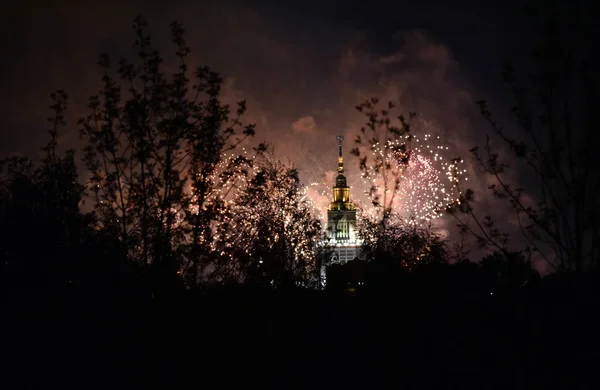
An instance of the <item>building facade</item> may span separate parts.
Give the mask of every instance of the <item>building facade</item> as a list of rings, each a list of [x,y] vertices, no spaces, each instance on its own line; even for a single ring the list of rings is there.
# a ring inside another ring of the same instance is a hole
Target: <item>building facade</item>
[[[356,258],[360,257],[360,250],[362,245],[362,241],[359,236],[357,229],[356,207],[350,199],[350,191],[344,171],[342,148],[343,135],[337,136],[338,144],[338,162],[336,182],[333,188],[332,200],[328,208],[327,215],[327,241],[325,244],[330,246],[333,250],[332,256],[330,264],[343,264]],[[324,281],[325,270],[325,266],[320,271]]]

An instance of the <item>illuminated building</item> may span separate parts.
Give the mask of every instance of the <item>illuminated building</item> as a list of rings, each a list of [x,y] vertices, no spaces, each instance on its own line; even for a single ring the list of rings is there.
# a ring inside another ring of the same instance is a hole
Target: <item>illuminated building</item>
[[[342,149],[343,136],[337,136],[339,149],[337,174],[335,186],[333,188],[333,196],[327,212],[327,245],[331,246],[333,250],[332,258],[330,263],[339,264],[343,264],[360,256],[360,250],[362,243],[357,231],[356,208],[350,199],[350,192],[344,172]],[[321,268],[321,274],[324,275],[325,270]]]

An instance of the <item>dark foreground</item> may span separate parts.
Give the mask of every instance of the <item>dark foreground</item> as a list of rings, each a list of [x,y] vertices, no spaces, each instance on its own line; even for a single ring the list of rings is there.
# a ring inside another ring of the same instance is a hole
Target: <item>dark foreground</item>
[[[158,295],[145,288],[102,288],[4,289],[2,320],[2,388],[202,388],[230,388],[234,387],[332,389],[361,388],[495,388],[499,389],[536,388],[594,388],[598,359],[599,333],[598,306],[593,298],[597,290],[594,283],[577,280],[542,281],[538,285],[514,290],[490,292],[471,286],[425,284],[385,291],[361,291],[354,295],[325,292],[292,291],[284,292],[240,288],[198,293],[177,290]]]

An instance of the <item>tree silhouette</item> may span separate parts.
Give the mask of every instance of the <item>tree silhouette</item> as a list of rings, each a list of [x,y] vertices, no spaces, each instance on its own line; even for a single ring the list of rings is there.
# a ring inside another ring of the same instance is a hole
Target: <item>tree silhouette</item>
[[[355,141],[356,146],[351,152],[359,158],[359,166],[361,173],[371,184],[368,194],[376,214],[369,213],[363,207],[360,212],[358,229],[363,240],[362,253],[366,260],[410,271],[415,269],[418,263],[443,262],[447,261],[447,251],[445,243],[431,230],[431,226],[420,226],[402,218],[396,209],[395,198],[400,196],[399,191],[412,156],[411,143],[412,139],[410,121],[416,114],[410,113],[408,119],[401,115],[396,118],[392,117],[392,110],[396,107],[390,101],[386,107],[381,109],[377,98],[373,98],[357,106],[358,111],[367,116],[367,123],[361,129]],[[381,275],[387,274],[384,270]]]
[[[39,246],[32,247],[29,242],[33,234],[37,231],[34,216],[41,203],[39,199],[40,193],[37,189],[35,174],[35,169],[31,161],[24,157],[16,156],[0,161],[0,171],[2,175],[0,181],[0,226],[4,247],[0,253],[3,270],[2,274],[6,277],[6,282],[10,281],[9,275],[14,275],[26,273],[26,268],[34,268],[31,263],[37,257],[35,251]]]
[[[85,162],[91,174],[90,185],[93,195],[98,224],[97,228],[109,233],[121,249],[121,256],[141,262],[164,267],[165,271],[175,273],[184,261],[188,262],[187,268],[199,271],[202,267],[200,263],[212,240],[211,223],[217,216],[222,203],[218,197],[211,196],[221,183],[210,178],[225,151],[233,149],[254,132],[254,126],[241,126],[240,117],[245,113],[245,103],[241,101],[232,116],[229,107],[220,102],[222,79],[206,67],[197,68],[191,81],[186,59],[190,50],[185,41],[183,28],[176,22],[171,25],[171,33],[179,68],[170,78],[162,69],[163,58],[152,48],[150,36],[146,32],[147,23],[140,15],[133,24],[136,36],[137,64],[121,59],[117,69],[118,79],[112,76],[112,65],[107,55],[102,55],[99,63],[103,70],[103,87],[99,95],[90,97],[89,106],[91,113],[80,121],[81,131],[88,144],[85,150]],[[181,251],[185,243],[187,250]]]
[[[75,263],[86,237],[89,217],[82,214],[79,208],[83,195],[84,187],[79,183],[73,150],[69,150],[63,155],[59,155],[57,141],[59,129],[65,125],[64,116],[68,97],[64,91],[57,91],[51,95],[53,103],[50,107],[53,114],[48,120],[51,124],[49,132],[50,140],[43,150],[45,154],[40,166],[36,167],[31,160],[23,157],[14,157],[6,159],[0,164],[2,175],[0,195],[0,234],[5,240],[2,263],[8,267],[11,274],[23,276],[17,280],[28,280],[37,284],[57,284],[72,283],[76,276]]]
[[[388,223],[385,229],[378,223],[365,218],[361,218],[360,229],[361,235],[364,239],[363,252],[367,260],[374,261],[395,263],[409,271],[416,269],[419,265],[433,263],[446,262],[448,257],[447,244],[434,232],[430,226],[417,226],[403,222],[400,218],[395,218]]]
[[[366,124],[360,129],[360,133],[355,140],[356,147],[352,149],[351,153],[359,158],[359,167],[361,174],[369,180],[375,180],[371,175],[376,174],[382,177],[382,183],[373,183],[369,190],[368,194],[373,206],[380,213],[377,217],[381,225],[385,227],[388,221],[392,217],[394,200],[398,193],[402,178],[410,158],[410,151],[407,146],[410,141],[410,120],[414,117],[415,113],[410,113],[408,119],[401,115],[395,118],[391,115],[395,105],[390,101],[385,108],[379,109],[379,99],[371,98],[356,107],[358,111],[364,114],[367,118]],[[400,164],[393,163],[388,159],[389,155],[399,156]],[[381,153],[373,153],[377,148],[381,149]],[[371,152],[371,157],[366,154]]]
[[[233,200],[228,210],[229,223],[221,225],[223,240],[220,245],[224,252],[228,252],[242,270],[242,275],[249,279],[256,278],[266,281],[276,287],[299,285],[311,285],[317,278],[317,244],[321,236],[322,227],[319,221],[315,218],[309,205],[303,198],[298,172],[292,165],[282,163],[276,160],[272,148],[267,148],[254,159],[254,169],[245,185]]]
[[[532,268],[531,263],[524,257],[522,253],[516,252],[510,253],[508,257],[502,252],[497,251],[492,254],[486,256],[481,260],[480,265],[483,272],[491,277],[497,287],[504,288],[518,288],[523,287],[529,283],[539,278],[539,274]]]
[[[481,113],[491,126],[493,138],[489,136],[482,152],[477,147],[470,150],[479,166],[496,181],[489,188],[496,197],[507,200],[515,211],[523,236],[527,240],[528,250],[538,252],[553,268],[580,271],[589,266],[596,266],[599,258],[600,226],[598,222],[600,207],[597,195],[600,183],[600,172],[594,167],[595,155],[600,145],[594,131],[594,108],[598,100],[598,82],[588,58],[590,26],[574,21],[575,14],[558,10],[550,1],[541,12],[531,12],[539,39],[532,51],[532,72],[524,75],[528,68],[507,65],[504,70],[504,80],[512,90],[514,97],[513,111],[519,126],[519,132],[507,130],[494,121],[485,101],[478,102]],[[476,226],[471,228],[467,220],[461,220],[461,226],[472,231],[482,243],[489,243],[497,249],[506,252],[506,235],[500,232],[490,216],[482,220],[474,217],[472,192],[466,191],[462,211],[467,213]],[[513,159],[510,165],[501,159],[500,153],[492,143],[497,140],[507,146]],[[508,177],[511,167],[518,169],[525,186],[515,186]]]

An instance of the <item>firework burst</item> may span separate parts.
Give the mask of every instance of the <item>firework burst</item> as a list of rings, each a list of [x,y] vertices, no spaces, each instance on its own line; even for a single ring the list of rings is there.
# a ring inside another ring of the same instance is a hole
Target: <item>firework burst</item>
[[[373,207],[365,213],[373,218],[384,207],[389,208],[390,212],[404,220],[417,225],[428,222],[440,217],[446,209],[459,202],[460,194],[456,184],[462,179],[466,171],[460,167],[462,160],[447,158],[449,147],[442,144],[440,137],[432,137],[427,134],[422,138],[418,138],[412,135],[393,141],[388,141],[385,145],[375,144],[372,151],[373,155],[383,162],[379,167],[368,166],[361,176],[363,183],[370,189],[364,193],[372,200]]]
[[[246,153],[245,149],[242,155],[223,155],[221,161],[208,179],[213,185],[213,190],[206,194],[203,210],[207,209],[216,214],[210,223],[212,233],[207,242],[212,258],[217,259],[218,272],[226,277],[244,274],[244,268],[256,263],[267,268],[267,259],[275,250],[279,255],[279,261],[287,261],[286,267],[294,267],[314,260],[313,241],[322,228],[314,222],[313,216],[317,210],[306,194],[306,189],[299,187],[297,173],[291,166],[286,166],[272,159],[271,155]],[[200,210],[195,204],[197,196],[193,194],[190,214],[197,215]]]
[[[328,206],[331,200],[331,187],[324,182],[313,182],[302,189],[303,199],[309,206],[316,218],[317,218],[324,223],[326,222],[326,218]]]

